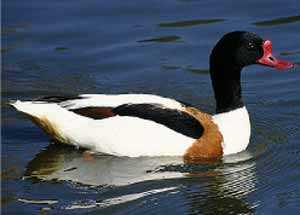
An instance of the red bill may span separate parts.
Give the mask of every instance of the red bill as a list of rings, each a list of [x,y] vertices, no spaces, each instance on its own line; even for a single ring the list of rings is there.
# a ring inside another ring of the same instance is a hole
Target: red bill
[[[272,67],[280,70],[289,69],[293,67],[294,65],[293,63],[283,60],[277,58],[272,55],[272,42],[269,40],[265,40],[262,46],[263,48],[263,55],[257,62],[260,64]]]

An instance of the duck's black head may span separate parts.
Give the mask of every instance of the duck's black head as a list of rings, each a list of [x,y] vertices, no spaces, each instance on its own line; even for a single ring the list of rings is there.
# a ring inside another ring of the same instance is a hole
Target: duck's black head
[[[263,48],[262,50],[263,39],[253,33],[240,31],[236,31],[227,34],[222,37],[214,47],[210,56],[210,64],[211,68],[226,69],[235,69],[233,70],[241,69],[245,66],[249,65],[254,64],[263,56]],[[228,76],[231,71],[227,71],[226,74],[223,71],[224,77]]]
[[[241,70],[246,66],[254,64],[260,64],[280,69],[287,69],[293,67],[293,64],[289,63],[289,62],[277,59],[272,54],[272,43],[268,40],[264,40],[254,33],[242,31],[236,31],[224,35],[217,43],[213,49],[210,56],[210,72],[214,90],[217,104],[217,113],[230,111],[240,107],[244,106],[241,96],[241,88],[240,84]]]

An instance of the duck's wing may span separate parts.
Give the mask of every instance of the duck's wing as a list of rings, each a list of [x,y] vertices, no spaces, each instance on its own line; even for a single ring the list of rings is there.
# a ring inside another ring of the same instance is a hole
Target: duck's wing
[[[149,120],[165,126],[173,130],[189,137],[197,139],[203,134],[203,127],[199,121],[184,111],[185,104],[172,99],[150,94],[122,94],[116,95],[94,94],[83,94],[76,96],[50,96],[37,99],[37,101],[51,103],[55,103],[64,108],[77,114],[94,119],[102,119],[115,116],[123,116],[136,117],[142,119]]]
[[[199,121],[189,114],[183,111],[176,109],[170,109],[158,104],[124,104],[114,108],[110,107],[87,107],[69,110],[79,115],[83,116],[97,120],[117,116],[123,116],[134,117],[146,120],[152,121],[165,126],[173,130],[182,134],[196,139],[202,136],[203,131],[203,127]]]

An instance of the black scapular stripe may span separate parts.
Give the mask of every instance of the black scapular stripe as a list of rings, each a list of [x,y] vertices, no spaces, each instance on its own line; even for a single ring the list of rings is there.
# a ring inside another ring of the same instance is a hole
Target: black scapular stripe
[[[131,116],[154,121],[155,122],[164,125],[169,128],[177,132],[190,137],[197,139],[201,137],[203,133],[204,129],[200,122],[188,114],[179,110],[167,108],[161,105],[157,104],[124,104],[113,109],[113,112],[121,116]]]
[[[42,97],[34,99],[34,101],[39,101],[51,103],[58,103],[63,102],[69,100],[82,99],[82,97],[78,96],[44,96],[46,97]]]

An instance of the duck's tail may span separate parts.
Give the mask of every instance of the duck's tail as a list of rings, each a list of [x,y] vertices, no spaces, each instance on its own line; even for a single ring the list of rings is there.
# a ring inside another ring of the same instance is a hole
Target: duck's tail
[[[22,101],[18,100],[16,101],[10,101],[9,104],[19,111],[27,115],[31,120],[45,131],[49,135],[56,140],[63,143],[72,144],[68,134],[71,129],[73,129],[74,125],[79,124],[83,119],[75,114],[61,107],[55,103],[50,103],[39,101]]]
[[[35,101],[26,101],[14,100],[10,100],[8,104],[15,108],[17,110],[24,113],[25,114],[32,117],[36,117],[39,118],[46,114],[45,112],[46,108],[48,113],[49,111],[49,110],[53,109],[53,106],[57,104],[52,103],[48,103]]]

